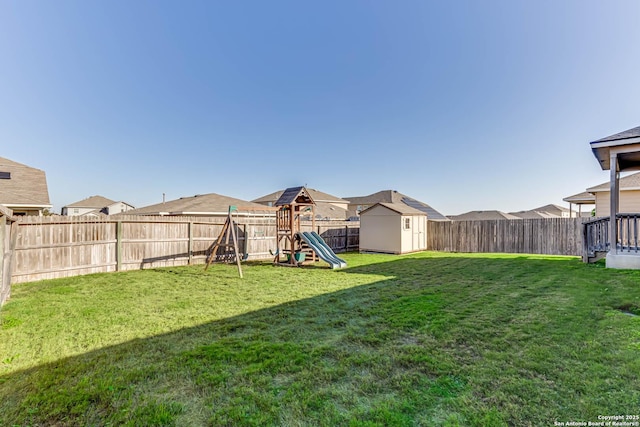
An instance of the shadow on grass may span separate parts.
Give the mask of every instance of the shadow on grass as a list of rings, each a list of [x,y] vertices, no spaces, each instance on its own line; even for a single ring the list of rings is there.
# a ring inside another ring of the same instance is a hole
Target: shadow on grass
[[[388,277],[378,282],[297,301],[165,334],[127,342],[0,377],[0,424],[37,425],[371,425],[460,425],[543,424],[562,417],[577,419],[621,409],[638,402],[638,379],[629,380],[639,365],[617,370],[627,355],[605,361],[609,364],[585,379],[583,370],[592,360],[574,355],[570,350],[585,340],[600,342],[598,321],[593,315],[601,281],[608,276],[571,258],[439,256],[435,257],[389,259],[336,271],[333,280],[345,280],[351,274],[373,274]],[[592,392],[576,383],[597,377],[600,389]],[[602,386],[620,406],[614,408],[602,399]],[[258,263],[247,268],[272,268]],[[555,304],[569,306],[559,312]],[[574,398],[578,386],[580,401]]]

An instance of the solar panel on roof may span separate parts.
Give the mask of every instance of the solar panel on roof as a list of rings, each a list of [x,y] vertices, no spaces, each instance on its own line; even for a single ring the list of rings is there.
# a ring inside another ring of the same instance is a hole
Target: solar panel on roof
[[[280,206],[285,205],[292,204],[303,187],[294,187],[290,188],[287,188],[275,203],[275,206]]]
[[[427,219],[448,219],[431,207],[416,200],[405,197],[403,197],[402,202],[406,204],[406,205],[423,212],[427,214]]]

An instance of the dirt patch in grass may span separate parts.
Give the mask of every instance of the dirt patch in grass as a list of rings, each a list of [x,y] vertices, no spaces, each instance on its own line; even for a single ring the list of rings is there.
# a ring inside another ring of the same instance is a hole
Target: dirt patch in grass
[[[625,304],[618,305],[613,308],[625,314],[633,316],[640,316],[640,308],[637,304],[633,303],[623,303]]]

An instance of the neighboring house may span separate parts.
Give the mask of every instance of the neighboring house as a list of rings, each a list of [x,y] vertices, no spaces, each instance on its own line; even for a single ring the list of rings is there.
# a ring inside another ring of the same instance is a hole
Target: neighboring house
[[[571,218],[571,212],[569,209],[553,204],[550,204],[543,206],[526,211],[512,212],[510,214],[523,219],[551,218]]]
[[[531,219],[552,218],[559,218],[559,216],[547,212],[543,212],[532,210],[526,211],[512,212],[508,214],[516,217],[519,219]]]
[[[89,216],[112,215],[126,212],[135,209],[135,207],[127,203],[121,201],[117,202],[106,198],[102,196],[96,195],[68,205],[64,206],[61,211],[61,215],[72,216]]]
[[[271,213],[265,212],[264,205],[213,193],[189,196],[140,208],[127,212],[128,215],[169,216],[202,216],[227,217],[230,206],[236,206],[239,210],[238,215],[247,214],[251,214],[251,210],[256,211],[255,215],[266,215],[275,216]]]
[[[448,216],[450,220],[459,221],[486,220],[493,220],[516,219],[521,219],[516,216],[496,210],[490,210],[486,211],[472,211],[468,212],[458,215],[452,215]]]
[[[349,201],[348,212],[349,218],[359,216],[361,212],[378,203],[383,203],[402,204],[421,211],[426,214],[429,220],[438,221],[449,221],[449,219],[445,216],[427,204],[400,193],[394,190],[384,190],[365,196],[349,197],[344,199]]]
[[[347,209],[350,202],[341,198],[310,188],[306,188],[315,203],[315,220],[345,220],[347,217]],[[252,200],[253,203],[256,203],[271,207],[275,205],[276,201],[283,195],[284,189],[264,196],[257,199]]]
[[[360,212],[360,241],[359,246],[360,252],[374,252],[400,254],[426,250],[426,224],[428,215],[424,212],[401,203],[378,203]]]
[[[558,205],[552,204],[547,205],[532,209],[532,211],[537,212],[546,213],[552,215],[556,217],[565,218],[570,218],[571,214],[569,209]]]
[[[640,212],[640,172],[639,172],[619,178],[619,213]],[[606,182],[596,186],[585,189],[595,196],[595,217],[604,217],[610,215],[610,183]]]
[[[4,158],[0,157],[0,205],[4,206],[12,210],[14,216],[29,215],[42,215],[52,208],[49,196],[45,172],[41,170]]]
[[[589,217],[592,215],[591,210],[591,206],[594,206],[596,198],[594,194],[585,191],[574,195],[563,198],[563,202],[564,201],[568,202],[570,207],[569,209],[571,217]],[[582,212],[582,207],[586,205],[590,208],[585,211],[586,212]],[[573,211],[573,205],[578,205],[578,212]]]

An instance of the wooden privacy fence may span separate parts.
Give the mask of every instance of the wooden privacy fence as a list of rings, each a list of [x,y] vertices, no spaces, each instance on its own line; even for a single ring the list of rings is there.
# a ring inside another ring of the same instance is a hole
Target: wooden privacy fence
[[[221,231],[225,218],[181,217],[157,217],[119,216],[115,218],[39,217],[24,217],[15,223],[15,249],[12,282],[16,283],[102,272],[122,271],[146,268],[204,263],[211,247]],[[248,254],[248,260],[271,259],[270,250],[276,250],[275,233],[275,220],[271,218],[241,216],[236,219],[240,253]],[[359,224],[340,221],[323,221],[316,224],[315,229],[336,252],[357,249],[359,244]],[[311,231],[310,223],[302,226]]]
[[[449,252],[516,253],[583,256],[583,218],[542,218],[540,219],[452,221],[444,222],[428,221],[427,232],[427,246],[429,250]]]

